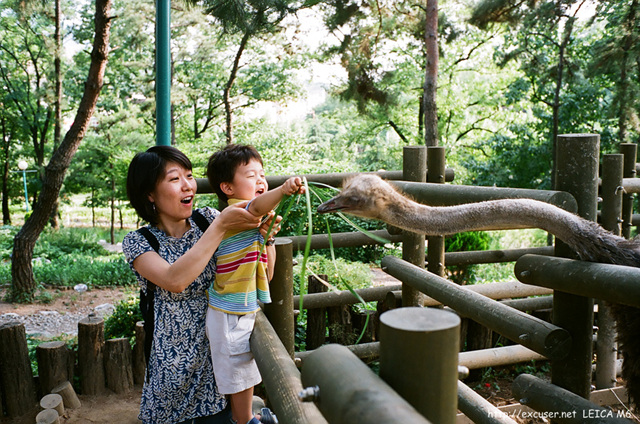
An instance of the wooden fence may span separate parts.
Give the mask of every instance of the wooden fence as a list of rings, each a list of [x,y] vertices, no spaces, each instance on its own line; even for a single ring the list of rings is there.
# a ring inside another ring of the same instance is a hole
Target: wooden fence
[[[369,317],[374,324],[364,344],[336,347],[335,342],[349,343],[329,331],[330,345],[325,345],[327,316],[347,329],[359,330],[364,317],[349,310],[357,300],[351,293],[309,293],[302,301],[307,313],[307,352],[294,352],[295,312],[300,300],[293,296],[293,253],[304,245],[301,237],[276,239],[277,259],[271,303],[259,314],[251,344],[271,403],[281,423],[357,422],[366,416],[378,417],[374,422],[396,422],[400,415],[414,422],[451,423],[458,407],[479,422],[511,422],[457,379],[466,374],[459,364],[472,369],[544,358],[551,360],[554,386],[536,381],[539,392],[574,393],[581,399],[587,397],[591,385],[593,350],[593,301],[585,296],[620,302],[615,293],[622,287],[631,288],[640,277],[637,269],[550,258],[551,248],[485,252],[444,253],[442,239],[428,238],[428,258],[424,254],[424,237],[407,236],[388,229],[382,236],[403,243],[403,259],[388,257],[382,261],[383,269],[401,281],[397,286],[359,290],[364,300],[378,302],[377,311]],[[5,409],[0,412],[13,417],[36,404],[36,396],[48,393],[53,386],[68,381],[79,381],[75,389],[84,394],[125,391],[144,380],[141,346],[142,328],[137,328],[137,341],[132,351],[127,339],[104,340],[102,321],[91,316],[79,323],[77,359],[62,343],[39,348],[40,377],[32,378],[27,356],[23,326],[11,323],[0,327],[0,389]],[[595,205],[598,194],[598,171],[597,136],[562,136],[559,149],[572,158],[563,162],[589,164],[573,170],[557,173],[566,186],[562,191],[546,191],[457,186],[441,184],[453,174],[444,169],[443,150],[436,147],[432,158],[425,147],[408,148],[403,172],[381,173],[419,202],[437,206],[501,198],[520,197],[539,199],[581,214],[587,209],[587,218],[596,219]],[[605,229],[625,231],[633,224],[631,193],[637,181],[623,173],[623,159],[631,156],[635,174],[636,146],[623,145],[624,155],[608,155],[603,158],[600,219]],[[442,278],[444,265],[517,261],[516,275],[522,281],[503,284],[465,287],[455,286]],[[451,349],[456,352],[470,340],[450,316],[459,316],[492,332],[499,333],[513,341],[514,345],[459,353],[457,361],[451,361]],[[598,353],[596,375],[600,387],[611,387],[615,378],[617,357]],[[552,273],[562,266],[577,267],[596,277],[593,285],[577,284]],[[332,234],[334,247],[357,246],[377,243],[358,233]],[[598,318],[597,348],[613,346],[609,333],[613,325]],[[314,175],[306,178],[337,186],[346,174]],[[540,411],[553,411],[554,406],[533,391],[530,404]],[[438,306],[419,310],[436,311],[437,318],[425,323],[415,312],[415,306]],[[357,358],[380,361],[380,376],[371,373]],[[327,248],[327,235],[314,235],[312,249]],[[411,381],[426,379],[436,390],[416,390]],[[413,349],[401,347],[425,345],[429,355],[406,355]],[[597,276],[615,277],[616,284],[603,290]],[[601,408],[569,397],[568,403],[577,408]],[[198,180],[199,192],[211,192],[205,180]],[[637,293],[622,300],[636,306]],[[553,292],[554,323],[548,321],[551,304]],[[278,184],[283,177],[271,177],[270,185]],[[619,187],[630,187],[624,197]],[[423,374],[432,368],[442,372]],[[387,417],[388,410],[401,414]],[[561,311],[572,311],[569,318]]]

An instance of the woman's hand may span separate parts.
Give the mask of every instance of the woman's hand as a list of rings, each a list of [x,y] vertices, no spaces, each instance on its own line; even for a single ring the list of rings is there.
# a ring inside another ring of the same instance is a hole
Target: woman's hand
[[[217,221],[221,228],[225,230],[246,230],[256,228],[260,225],[261,221],[260,217],[257,217],[245,209],[248,202],[245,201],[226,207],[214,221],[215,223]]]
[[[275,212],[271,211],[267,216],[267,217],[264,221],[260,226],[260,232],[266,240],[275,236],[279,232],[281,228],[280,223],[282,220],[282,216],[275,216]],[[267,234],[272,222],[274,222],[273,226],[269,234]]]

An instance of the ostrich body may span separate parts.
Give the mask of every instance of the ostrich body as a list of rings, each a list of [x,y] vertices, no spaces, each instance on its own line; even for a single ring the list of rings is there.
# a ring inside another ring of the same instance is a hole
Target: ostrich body
[[[376,219],[406,230],[427,235],[447,235],[461,232],[521,228],[540,228],[554,235],[572,248],[582,260],[638,267],[640,266],[640,245],[638,241],[625,239],[608,232],[599,225],[547,203],[530,199],[506,199],[481,202],[445,207],[430,207],[413,201],[401,194],[388,183],[375,175],[363,174],[345,181],[341,193],[317,207],[319,213],[342,212],[365,218]],[[636,405],[640,399],[640,309],[623,305],[612,305],[618,331],[618,339],[624,360],[622,373],[630,396]]]

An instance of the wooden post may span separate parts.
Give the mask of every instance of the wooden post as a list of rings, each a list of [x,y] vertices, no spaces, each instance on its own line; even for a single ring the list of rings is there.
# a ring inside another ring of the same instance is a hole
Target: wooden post
[[[57,411],[59,416],[64,416],[64,404],[62,396],[58,394],[51,394],[51,393],[44,396],[40,401],[40,406],[44,409],[53,409]]]
[[[430,422],[445,424],[455,424],[457,409],[458,351],[460,318],[455,313],[433,308],[407,307],[386,312],[381,316],[380,353],[380,376],[386,382]]]
[[[108,339],[105,344],[104,361],[106,383],[107,387],[115,393],[124,393],[132,389],[133,385],[133,378],[131,352],[131,347],[127,338]]]
[[[317,308],[307,310],[306,350],[312,350],[321,346],[325,343],[327,326],[326,328],[326,308]],[[320,293],[325,292],[329,289],[314,276],[308,276],[308,293]],[[317,276],[327,282],[327,275],[320,275]]]
[[[59,416],[58,412],[54,409],[45,409],[37,414],[36,419],[36,424],[59,424]]]
[[[431,236],[427,238],[427,269],[431,272],[444,278],[445,260],[445,245],[443,236]],[[445,180],[444,174],[445,170],[445,148],[438,146],[431,146],[427,148],[427,169],[426,182],[433,183],[444,184]]]
[[[319,391],[316,403],[325,418],[332,424],[375,423],[410,423],[415,424],[428,422],[420,413],[344,346],[333,344],[323,346],[316,350],[304,361],[301,374],[303,386],[308,387],[318,386]]]
[[[65,381],[69,381],[73,380],[73,364],[70,358],[71,353],[63,341],[42,342],[36,349],[36,356],[38,364],[40,386],[43,394],[50,393],[53,388]]]
[[[426,168],[427,150],[425,146],[406,146],[403,150],[403,179],[407,181],[422,182],[426,182]],[[408,232],[403,233],[402,252],[402,258],[407,261],[417,266],[424,267],[425,259],[425,239],[424,235]],[[422,305],[422,301],[423,295],[418,291],[407,285],[403,284],[402,289],[402,298],[403,306],[417,306]]]
[[[144,321],[137,321],[135,329],[135,344],[133,348],[133,356],[132,360],[133,374],[133,380],[135,385],[143,385],[145,380],[146,372],[146,366],[144,352],[144,339],[145,341],[144,325]]]
[[[623,178],[636,178],[637,146],[635,143],[622,143],[620,146],[620,153],[624,155],[623,174]],[[621,230],[622,232],[622,236],[626,238],[630,238],[632,222],[633,206],[633,193],[623,193],[622,216],[623,221]]]
[[[355,341],[355,336],[353,332],[353,327],[351,317],[351,311],[349,306],[345,305],[340,305],[328,308],[327,309],[327,319],[329,327],[329,339],[330,343],[334,343],[346,345],[351,344]]]
[[[300,374],[289,354],[266,317],[262,312],[257,312],[255,326],[250,340],[251,350],[255,357],[256,362],[263,379],[263,383],[268,393],[274,394],[270,399],[270,404],[281,422],[292,424],[327,424],[327,422],[314,404],[310,403],[300,402],[298,395],[302,389]]]
[[[81,407],[81,403],[73,387],[69,381],[65,381],[52,389],[51,393],[60,395],[66,408],[76,409]]]
[[[561,292],[554,291],[553,323],[570,333],[572,342],[569,353],[565,358],[552,360],[552,383],[585,398],[589,397],[591,382],[591,365],[593,357],[593,299]],[[600,136],[596,134],[569,134],[558,136],[556,163],[558,167],[555,189],[568,192],[574,196],[578,205],[578,215],[586,219],[595,221],[597,217],[597,203]],[[556,239],[556,255],[566,257],[576,256],[567,245]]]
[[[104,342],[104,319],[90,315],[88,317],[78,322],[78,372],[80,380],[80,389],[82,394],[87,395],[96,395],[102,393],[105,387],[104,362],[103,358]]]
[[[272,324],[280,339],[293,359],[295,351],[295,322],[293,310],[293,253],[291,240],[285,238],[281,239],[276,239],[275,245],[276,249],[276,262],[274,270],[274,275],[270,285],[271,298],[272,303],[264,305],[264,313]]]
[[[14,321],[0,325],[0,381],[6,402],[6,412],[10,418],[21,416],[31,410],[37,403],[36,391],[31,366],[29,359],[25,328],[23,324]]]
[[[609,409],[595,404],[573,393],[528,374],[521,374],[513,381],[512,390],[513,395],[520,403],[540,412],[550,412],[563,419],[558,419],[557,422],[592,423],[611,424],[631,424],[632,421],[614,413]]]
[[[601,195],[602,199],[601,216],[601,223],[604,228],[617,235],[621,235],[623,184],[623,168],[624,154],[608,154],[603,156],[602,163],[602,176]],[[609,304],[598,300],[596,358],[596,389],[613,388],[616,381],[616,370],[617,354],[615,322]]]

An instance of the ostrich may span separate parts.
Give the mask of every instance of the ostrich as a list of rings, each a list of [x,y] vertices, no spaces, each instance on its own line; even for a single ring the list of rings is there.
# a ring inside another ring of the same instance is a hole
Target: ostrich
[[[640,241],[624,239],[605,230],[596,223],[584,219],[547,203],[529,199],[505,199],[445,207],[431,207],[414,202],[400,193],[388,183],[376,175],[362,174],[345,181],[342,191],[336,196],[320,205],[317,209],[319,213],[342,212],[365,218],[380,220],[403,229],[428,235],[445,235],[468,231],[491,230],[514,228],[539,228],[551,233],[574,249],[582,260],[640,267]],[[622,373],[630,396],[636,406],[640,399],[640,309],[623,305],[613,305],[613,312],[618,328],[618,338],[624,361]]]

